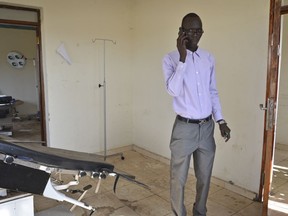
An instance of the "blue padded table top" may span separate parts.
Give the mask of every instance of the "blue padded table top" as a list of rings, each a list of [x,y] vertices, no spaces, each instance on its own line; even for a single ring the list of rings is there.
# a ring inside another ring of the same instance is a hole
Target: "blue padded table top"
[[[104,162],[101,156],[94,154],[74,151],[55,148],[47,147],[38,144],[32,143],[13,143],[6,141],[0,140],[0,152],[14,157],[20,159],[27,161],[32,162],[50,167],[74,170],[92,171],[96,172],[100,171],[104,169],[108,170],[113,171],[114,165]]]

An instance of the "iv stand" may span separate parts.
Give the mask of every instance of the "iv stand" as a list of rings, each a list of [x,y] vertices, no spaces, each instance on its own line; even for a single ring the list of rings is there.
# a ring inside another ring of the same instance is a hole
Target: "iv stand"
[[[122,160],[124,160],[125,159],[123,155],[123,153],[116,153],[111,155],[107,155],[107,120],[106,103],[107,105],[106,98],[106,58],[106,42],[111,42],[115,45],[116,43],[117,42],[109,39],[96,38],[91,41],[94,43],[97,41],[102,41],[103,43],[103,80],[103,84],[99,84],[98,86],[99,88],[103,87],[104,91],[103,93],[104,95],[104,133],[104,161],[106,161],[106,158],[120,155]]]

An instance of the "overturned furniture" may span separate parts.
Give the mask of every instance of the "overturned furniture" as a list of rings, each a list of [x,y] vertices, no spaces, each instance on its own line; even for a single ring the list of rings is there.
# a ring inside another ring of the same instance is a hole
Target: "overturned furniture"
[[[115,191],[117,182],[120,177],[138,184],[147,188],[147,186],[135,180],[135,177],[127,174],[118,172],[114,170],[114,165],[105,162],[101,156],[93,154],[66,150],[46,147],[39,145],[26,143],[24,144],[7,142],[7,141],[0,140],[0,170],[1,174],[0,183],[0,188],[4,188],[12,190],[26,192],[34,194],[38,194],[55,200],[68,202],[72,204],[71,212],[75,206],[78,206],[91,211],[91,214],[97,210],[94,207],[81,201],[84,195],[78,200],[72,198],[64,194],[63,191],[68,189],[70,186],[77,185],[83,176],[89,176],[99,181],[98,182],[95,192],[97,192],[100,186],[100,180],[109,176],[116,176],[114,186],[114,193]],[[57,181],[52,180],[51,173],[59,173],[72,174],[75,179],[67,184],[62,184]]]

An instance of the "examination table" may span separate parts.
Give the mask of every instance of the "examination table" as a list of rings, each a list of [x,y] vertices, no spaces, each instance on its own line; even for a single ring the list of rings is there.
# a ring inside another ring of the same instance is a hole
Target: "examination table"
[[[63,193],[71,186],[77,185],[83,176],[89,176],[98,181],[95,192],[97,192],[100,186],[101,179],[104,179],[109,176],[115,176],[114,191],[115,192],[118,179],[121,177],[127,180],[149,189],[149,187],[136,180],[134,176],[121,172],[115,170],[113,165],[104,161],[102,156],[94,154],[72,151],[42,146],[38,144],[20,143],[16,143],[0,140],[0,170],[1,174],[0,181],[0,188],[5,188],[7,189],[41,195],[55,200],[68,202],[74,205],[72,207],[78,206],[91,211],[91,216],[97,209],[94,207],[81,201],[81,199],[74,199]],[[62,184],[50,175],[55,173],[72,174],[75,179],[66,184]]]

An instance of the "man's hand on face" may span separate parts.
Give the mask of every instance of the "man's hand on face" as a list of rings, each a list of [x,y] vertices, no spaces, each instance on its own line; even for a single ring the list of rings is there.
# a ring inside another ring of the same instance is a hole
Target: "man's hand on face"
[[[177,48],[179,52],[180,56],[180,59],[179,60],[184,63],[186,58],[187,53],[186,46],[186,45],[188,41],[188,37],[187,39],[186,33],[181,30],[179,30],[177,41]]]

